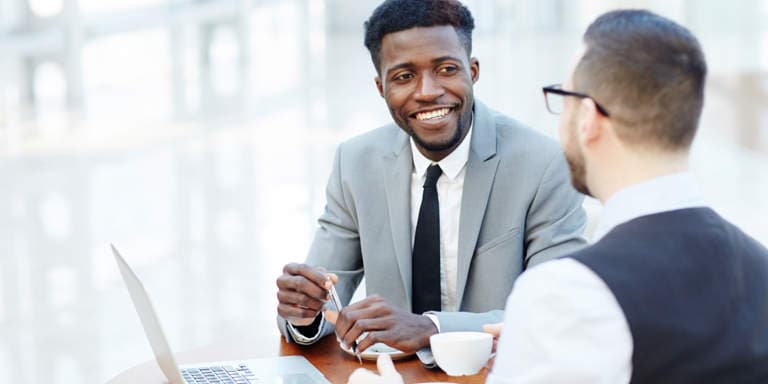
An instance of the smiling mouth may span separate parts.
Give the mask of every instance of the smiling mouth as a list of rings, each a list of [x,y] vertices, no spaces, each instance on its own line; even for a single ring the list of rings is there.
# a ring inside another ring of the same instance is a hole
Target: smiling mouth
[[[455,108],[449,107],[445,107],[432,110],[415,113],[410,116],[419,121],[425,121],[437,119],[441,118],[445,116],[451,112]]]

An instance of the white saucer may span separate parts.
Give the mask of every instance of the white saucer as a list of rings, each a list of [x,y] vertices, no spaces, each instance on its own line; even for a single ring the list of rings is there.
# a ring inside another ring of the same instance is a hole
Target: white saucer
[[[376,343],[364,351],[360,353],[361,358],[365,360],[374,361],[378,358],[379,355],[385,354],[389,355],[392,360],[399,360],[413,355],[413,353],[406,353],[396,349],[392,348],[385,344],[381,343]],[[353,356],[355,355],[350,349],[346,348],[340,343],[340,348],[345,352]]]

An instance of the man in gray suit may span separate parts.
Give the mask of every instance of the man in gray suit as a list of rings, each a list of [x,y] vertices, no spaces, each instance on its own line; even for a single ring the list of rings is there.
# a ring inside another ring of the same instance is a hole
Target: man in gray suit
[[[473,98],[473,84],[479,79],[479,61],[471,56],[471,33],[475,23],[467,8],[455,0],[387,0],[377,8],[367,22],[365,42],[377,71],[376,85],[395,122],[340,144],[327,188],[327,205],[305,264],[287,264],[278,280],[278,324],[286,339],[309,345],[335,329],[322,313],[332,279],[345,306],[365,274],[368,298],[343,308],[334,326],[338,337],[350,347],[364,332],[368,333],[356,346],[360,352],[378,341],[408,353],[429,346],[429,336],[438,332],[482,329],[482,325],[502,320],[505,300],[521,270],[579,249],[584,243],[581,235],[585,222],[581,196],[570,186],[567,166],[556,142],[492,110]]]

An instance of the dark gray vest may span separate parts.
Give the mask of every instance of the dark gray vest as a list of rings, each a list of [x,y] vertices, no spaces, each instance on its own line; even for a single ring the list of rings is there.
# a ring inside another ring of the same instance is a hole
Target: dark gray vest
[[[570,256],[590,268],[605,281],[617,299],[627,319],[634,340],[632,383],[768,383],[768,250],[708,208],[691,208],[644,216],[618,226],[597,243]]]

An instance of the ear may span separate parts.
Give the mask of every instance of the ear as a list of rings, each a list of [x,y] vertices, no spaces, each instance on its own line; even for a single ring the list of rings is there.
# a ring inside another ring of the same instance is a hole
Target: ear
[[[381,79],[379,76],[375,76],[374,80],[378,91],[380,95],[382,98],[384,97],[383,86]]]
[[[603,117],[597,109],[595,102],[589,98],[583,98],[579,104],[578,139],[582,146],[589,146],[602,138],[603,134]]]
[[[479,60],[476,58],[472,57],[469,62],[470,66],[470,72],[473,84],[477,82],[479,80],[480,68]]]

